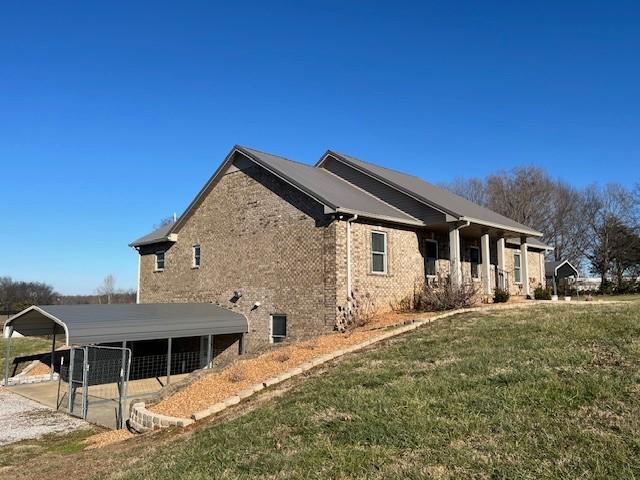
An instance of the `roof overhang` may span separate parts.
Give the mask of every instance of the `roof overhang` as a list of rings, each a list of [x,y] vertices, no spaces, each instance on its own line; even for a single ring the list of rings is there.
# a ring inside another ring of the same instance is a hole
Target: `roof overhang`
[[[454,218],[454,221],[460,221],[469,222],[484,226],[498,229],[518,235],[523,235],[535,237],[542,237],[544,233],[528,228],[520,228],[489,222],[483,220],[462,215],[448,208],[444,205],[437,204],[424,197],[413,192],[369,170],[365,170],[344,156],[328,149],[325,153],[315,165],[317,167],[321,167],[328,157],[331,157],[346,164],[357,171],[374,179],[435,210]]]
[[[5,322],[4,326],[25,336],[46,336],[54,334],[64,334],[66,345],[102,344],[118,342],[201,336],[206,335],[243,334],[248,332],[248,321],[244,315],[216,305],[203,303],[195,304],[174,303],[170,304],[122,304],[100,305],[56,305],[32,306],[16,314]]]

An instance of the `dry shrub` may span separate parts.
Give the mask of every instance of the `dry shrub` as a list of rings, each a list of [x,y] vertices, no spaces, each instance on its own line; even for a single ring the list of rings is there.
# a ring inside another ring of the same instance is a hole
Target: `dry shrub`
[[[418,282],[414,283],[414,290],[413,294],[406,297],[396,304],[396,309],[403,312],[414,311],[440,311],[471,307],[476,303],[478,296],[478,290],[476,285],[472,283],[468,284],[457,285],[452,282],[450,276],[440,276],[434,280]]]
[[[244,380],[246,378],[245,377],[244,373],[240,370],[234,370],[229,373],[228,377],[228,381],[232,383],[238,383]]]
[[[280,352],[275,356],[275,360],[278,362],[283,363],[287,362],[290,358],[290,355],[286,352]]]
[[[375,305],[369,293],[362,295],[355,289],[347,300],[347,306],[337,306],[337,317],[335,329],[341,332],[345,332],[358,327],[362,327],[370,323],[376,312]]]

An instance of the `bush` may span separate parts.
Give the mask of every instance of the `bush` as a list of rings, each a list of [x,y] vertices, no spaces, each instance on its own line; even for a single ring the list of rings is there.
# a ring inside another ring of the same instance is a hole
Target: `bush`
[[[494,292],[494,297],[493,299],[494,303],[505,303],[509,300],[510,296],[510,293],[506,290],[500,288],[496,288]]]
[[[537,300],[551,300],[552,296],[551,289],[547,287],[538,286],[534,291],[534,298]]]
[[[348,306],[337,306],[337,317],[335,329],[342,332],[358,327],[362,327],[369,323],[375,314],[375,306],[370,294],[360,295],[356,289],[351,295],[351,308]]]
[[[478,293],[474,284],[464,284],[459,286],[452,283],[450,277],[441,277],[436,281],[430,283],[426,282],[415,288],[412,301],[413,310],[422,311],[440,311],[472,307],[476,302]]]

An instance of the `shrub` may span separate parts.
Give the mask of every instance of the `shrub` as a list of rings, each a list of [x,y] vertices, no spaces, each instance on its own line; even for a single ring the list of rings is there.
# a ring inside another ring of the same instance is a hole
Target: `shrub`
[[[476,303],[477,297],[477,290],[475,284],[469,284],[457,285],[452,282],[450,276],[437,278],[439,280],[432,282],[426,282],[414,289],[412,304],[414,310],[421,311],[438,311],[472,307]]]
[[[242,381],[246,378],[243,372],[239,370],[233,370],[235,371],[230,372],[227,378],[229,382],[233,383],[237,383]]]
[[[282,352],[277,355],[276,354],[275,360],[279,362],[284,363],[288,361],[290,359],[290,355],[289,354],[285,352]]]
[[[347,306],[337,306],[337,317],[335,329],[342,332],[358,327],[362,327],[369,323],[375,314],[375,305],[369,293],[361,296],[356,289],[352,293],[350,299],[350,308],[348,302]]]
[[[506,290],[500,288],[496,288],[494,292],[494,297],[493,299],[494,303],[505,303],[509,300],[510,296],[510,293]]]
[[[540,284],[534,291],[534,298],[537,300],[551,300],[552,296],[551,289],[548,287],[542,287]]]

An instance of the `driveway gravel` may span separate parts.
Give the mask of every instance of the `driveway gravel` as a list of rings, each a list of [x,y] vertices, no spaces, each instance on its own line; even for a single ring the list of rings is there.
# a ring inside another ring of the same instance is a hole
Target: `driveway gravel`
[[[51,433],[60,433],[82,428],[88,428],[89,424],[81,420],[53,410],[38,403],[0,388],[0,446],[23,440],[36,438]]]

